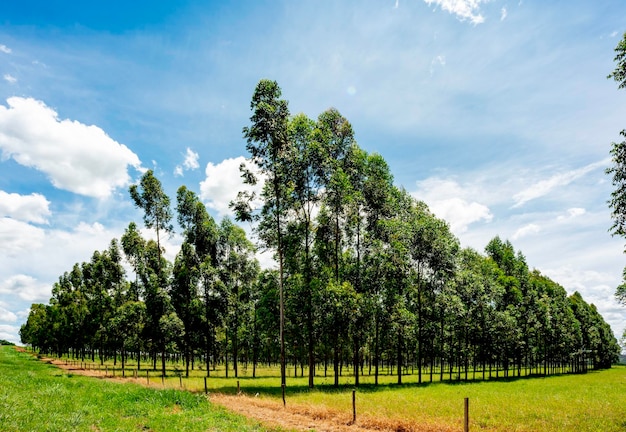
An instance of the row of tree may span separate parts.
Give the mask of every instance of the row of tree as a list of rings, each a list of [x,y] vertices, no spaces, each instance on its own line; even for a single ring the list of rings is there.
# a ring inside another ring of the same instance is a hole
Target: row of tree
[[[240,167],[246,184],[263,183],[260,197],[243,190],[231,205],[240,221],[252,221],[261,247],[274,252],[277,269],[261,270],[255,256],[255,249],[243,230],[226,217],[217,225],[195,193],[183,186],[176,193],[176,215],[184,240],[173,264],[164,258],[160,238],[173,232],[171,202],[152,171],[146,172],[138,185],[130,186],[131,199],[144,211],[144,224],[156,232],[156,240],[145,240],[133,222],[119,241],[114,240],[108,250],[94,253],[91,261],[76,265],[55,283],[50,305],[34,305],[21,333],[22,342],[60,354],[70,350],[84,356],[120,355],[123,363],[129,353],[138,359],[148,353],[155,368],[159,357],[164,375],[167,355],[182,356],[187,372],[201,358],[208,374],[218,361],[237,374],[240,361],[253,364],[253,376],[259,362],[280,363],[282,382],[286,382],[286,361],[308,373],[310,387],[320,367],[331,368],[337,385],[342,367],[350,363],[356,386],[366,366],[377,382],[382,364],[395,370],[399,384],[407,370],[416,371],[419,382],[437,376],[461,379],[498,369],[510,374],[585,370],[589,363],[598,368],[611,366],[620,350],[610,328],[593,305],[587,304],[577,292],[570,297],[561,286],[527,266],[524,256],[498,237],[489,242],[483,255],[471,249],[462,249],[446,223],[433,215],[426,205],[395,185],[385,160],[379,154],[369,154],[356,144],[351,124],[334,108],[324,112],[314,121],[301,114],[292,117],[275,81],[261,80],[252,97],[251,125],[243,129],[251,164]],[[130,279],[124,274],[124,258],[133,269]]]

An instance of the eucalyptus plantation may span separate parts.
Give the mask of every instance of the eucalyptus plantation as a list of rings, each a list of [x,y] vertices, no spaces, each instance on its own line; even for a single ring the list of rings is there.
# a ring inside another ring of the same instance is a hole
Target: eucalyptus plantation
[[[257,364],[280,365],[280,383],[285,386],[288,363],[295,376],[307,374],[308,386],[313,388],[317,374],[332,375],[332,384],[338,387],[347,374],[356,387],[370,375],[376,385],[383,374],[398,382],[453,381],[583,372],[590,368],[610,368],[620,350],[607,322],[578,293],[568,296],[566,289],[527,265],[524,255],[508,241],[495,236],[482,252],[462,248],[447,223],[434,215],[426,204],[393,183],[393,176],[383,156],[359,148],[350,122],[332,107],[313,120],[303,114],[292,116],[276,82],[262,79],[252,95],[250,125],[242,129],[250,159],[240,167],[244,183],[263,185],[259,196],[242,190],[231,206],[238,221],[251,222],[257,245],[247,238],[245,231],[227,216],[216,222],[195,192],[182,185],[177,191],[175,213],[182,243],[173,263],[164,257],[160,238],[173,233],[171,202],[152,170],[145,173],[138,184],[130,187],[131,200],[143,210],[145,227],[154,229],[156,240],[144,238],[136,223],[131,221],[120,240],[59,276],[49,305],[34,305],[21,332],[22,341],[48,353],[120,358],[124,366],[133,357],[139,370],[143,361],[151,360],[153,370],[161,356],[161,373],[165,376],[167,359],[182,360],[188,377],[196,366],[224,376],[239,375],[252,362],[252,377],[257,376]],[[274,252],[275,268],[261,269],[256,258],[257,249]],[[122,260],[133,270],[127,276]]]

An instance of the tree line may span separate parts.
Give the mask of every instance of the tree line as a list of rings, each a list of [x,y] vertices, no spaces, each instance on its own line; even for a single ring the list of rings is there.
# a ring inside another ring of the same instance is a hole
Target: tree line
[[[323,112],[314,121],[303,114],[291,115],[277,82],[261,79],[252,96],[250,125],[243,129],[250,161],[240,167],[245,184],[263,183],[259,196],[245,190],[230,204],[239,222],[253,222],[258,245],[251,243],[242,228],[228,218],[216,223],[195,193],[181,185],[176,194],[175,212],[160,182],[150,170],[129,191],[134,204],[143,211],[145,227],[155,230],[156,239],[144,239],[135,221],[130,223],[121,239],[114,239],[107,250],[94,252],[90,261],[75,265],[54,284],[49,305],[35,304],[20,331],[22,341],[42,351],[93,358],[119,357],[123,365],[129,356],[156,369],[159,361],[164,376],[166,359],[175,356],[184,360],[187,376],[191,367],[202,367],[208,376],[218,364],[238,377],[241,362],[252,365],[254,377],[258,363],[280,364],[282,384],[286,382],[288,364],[295,375],[307,372],[309,386],[314,387],[316,375],[332,373],[337,386],[343,368],[349,369],[357,386],[362,374],[374,375],[376,385],[383,369],[396,375],[399,384],[407,373],[417,374],[419,382],[436,379],[484,379],[501,370],[505,376],[585,371],[587,367],[606,368],[616,361],[620,350],[611,329],[593,305],[586,303],[579,293],[568,296],[564,288],[536,270],[529,270],[524,256],[510,242],[494,237],[483,253],[461,246],[446,222],[434,216],[427,205],[393,184],[393,177],[383,156],[359,148],[350,123],[335,108]],[[184,239],[173,263],[164,258],[161,238],[173,233],[174,216]],[[273,252],[277,269],[261,269],[255,256],[258,247]],[[126,275],[124,261],[133,270]]]

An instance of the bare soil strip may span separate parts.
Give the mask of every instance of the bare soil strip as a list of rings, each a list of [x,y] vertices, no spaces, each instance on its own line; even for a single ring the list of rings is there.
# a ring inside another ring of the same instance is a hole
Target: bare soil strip
[[[278,427],[290,430],[304,431],[331,432],[448,432],[459,430],[448,425],[424,424],[388,419],[377,419],[362,415],[358,416],[356,423],[352,423],[352,414],[311,405],[297,404],[288,404],[284,407],[281,401],[277,401],[240,394],[235,396],[216,393],[210,393],[209,400],[231,411],[256,420],[269,427]],[[105,376],[105,370],[98,370],[86,369],[71,365],[62,360],[41,357],[41,361],[52,364],[71,373],[103,379],[138,383],[144,386],[148,385],[145,379],[119,376],[114,377],[110,375]],[[149,386],[157,388],[161,387],[159,380],[154,380]],[[20,347],[15,349],[23,351]]]

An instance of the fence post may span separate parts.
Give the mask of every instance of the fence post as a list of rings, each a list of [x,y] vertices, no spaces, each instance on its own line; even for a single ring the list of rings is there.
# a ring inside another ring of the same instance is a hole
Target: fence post
[[[469,432],[469,398],[467,397],[465,398],[464,399],[464,432]]]
[[[182,389],[183,384],[182,386],[182,375],[179,375],[179,380],[180,386]]]
[[[149,372],[147,369],[146,372],[147,383],[149,386]]]
[[[238,396],[241,392],[240,391],[240,382],[238,379],[237,384],[237,394]]]
[[[209,393],[208,392],[207,382],[207,378],[205,375],[204,380],[204,386],[205,394]]]
[[[282,390],[282,395],[283,405],[286,406],[285,393],[285,384],[281,384]]]
[[[356,391],[354,389],[352,392],[352,398],[353,416],[353,424],[356,423],[356,400],[355,395]]]

